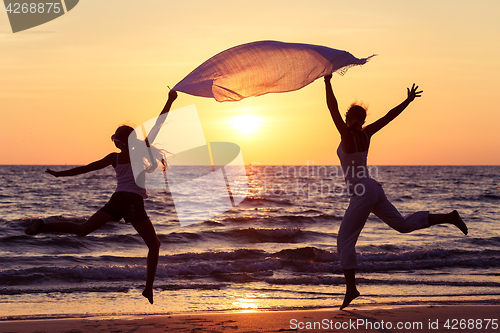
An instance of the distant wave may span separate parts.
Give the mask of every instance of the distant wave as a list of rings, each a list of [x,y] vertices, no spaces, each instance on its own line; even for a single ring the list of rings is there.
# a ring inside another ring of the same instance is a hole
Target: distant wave
[[[173,232],[169,234],[159,235],[160,240],[165,243],[190,243],[194,241],[209,241],[211,242],[218,241],[230,242],[259,243],[273,242],[278,243],[289,243],[304,242],[330,235],[322,233],[310,231],[304,231],[299,228],[246,228],[240,229],[223,230],[219,231],[215,230],[196,232]]]
[[[157,280],[179,285],[187,278],[207,283],[211,281],[245,283],[260,281],[272,284],[330,284],[335,281],[341,283],[342,275],[338,262],[338,256],[334,253],[313,247],[293,248],[270,253],[261,250],[245,249],[221,252],[186,253],[161,257],[157,273]],[[44,266],[42,260],[33,262],[34,267],[29,268],[4,270],[0,272],[0,285],[6,286],[0,289],[0,294],[9,294],[26,290],[37,290],[42,293],[44,288],[56,284],[68,285],[75,284],[75,290],[81,288],[80,283],[87,283],[91,281],[107,284],[121,281],[125,285],[144,280],[146,272],[143,258],[128,258],[108,257],[89,259],[89,265],[77,265],[62,267],[56,266],[54,261]],[[441,269],[445,267],[464,268],[478,268],[497,267],[500,263],[500,251],[487,250],[479,251],[433,249],[410,251],[377,251],[359,253],[359,272],[406,272],[413,273],[423,270]],[[456,286],[485,286],[500,287],[500,282],[484,281],[445,282],[441,281],[414,281],[409,273],[407,280],[400,277],[393,280],[379,280],[366,277],[359,283],[382,284],[434,284]],[[284,271],[293,271],[294,274],[280,274]],[[106,262],[121,262],[121,264],[102,264]]]
[[[239,206],[248,207],[266,207],[274,205],[283,206],[291,206],[295,204],[291,201],[286,199],[281,199],[277,198],[273,199],[269,198],[256,197],[254,198],[248,197],[243,200],[243,202],[239,204],[241,205]]]
[[[306,212],[300,213],[293,215],[290,214],[273,216],[272,215],[264,216],[249,216],[227,217],[223,219],[224,222],[245,223],[273,224],[287,226],[306,224],[310,225],[313,223],[327,223],[335,221],[341,221],[343,216],[338,216],[326,214],[312,214],[317,211],[311,210],[310,212]]]
[[[500,200],[500,195],[485,193],[486,194],[476,195],[456,195],[449,198],[446,200],[453,201],[459,201],[472,202],[495,201]]]

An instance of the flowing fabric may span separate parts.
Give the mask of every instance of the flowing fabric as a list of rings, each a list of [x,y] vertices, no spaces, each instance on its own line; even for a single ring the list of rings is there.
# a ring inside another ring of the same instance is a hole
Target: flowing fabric
[[[371,57],[359,59],[348,52],[317,45],[290,43],[275,41],[259,41],[237,46],[224,51],[209,59],[190,73],[172,89],[200,97],[214,97],[218,102],[229,101],[237,101],[247,97],[262,95],[268,93],[287,92],[297,90],[309,84],[319,78],[334,72],[344,74],[349,67],[365,64]]]

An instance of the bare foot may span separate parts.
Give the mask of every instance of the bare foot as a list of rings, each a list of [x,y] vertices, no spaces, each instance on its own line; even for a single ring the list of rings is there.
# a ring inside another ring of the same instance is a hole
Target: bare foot
[[[28,235],[36,235],[40,233],[43,229],[45,226],[45,222],[41,219],[37,219],[31,226],[25,229],[25,233]]]
[[[466,225],[461,218],[456,210],[455,210],[451,213],[452,215],[454,220],[453,224],[456,226],[466,235],[468,234],[468,229]]]
[[[344,300],[342,306],[340,307],[340,311],[341,310],[347,307],[350,303],[353,300],[359,296],[360,296],[360,294],[358,290],[356,288],[354,291],[346,292]]]
[[[145,298],[147,298],[151,305],[152,303],[153,305],[153,290],[151,289],[145,289],[142,294]]]

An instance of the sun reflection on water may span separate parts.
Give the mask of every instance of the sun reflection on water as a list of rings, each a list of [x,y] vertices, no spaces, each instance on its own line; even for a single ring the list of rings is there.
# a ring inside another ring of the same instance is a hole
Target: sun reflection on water
[[[238,297],[236,302],[235,300],[232,304],[243,312],[257,312],[258,309],[259,311],[260,305],[260,299],[256,296],[258,295],[245,295],[245,297]]]

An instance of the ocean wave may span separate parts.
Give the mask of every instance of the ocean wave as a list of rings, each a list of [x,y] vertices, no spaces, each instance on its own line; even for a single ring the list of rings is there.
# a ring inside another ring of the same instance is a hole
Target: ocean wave
[[[197,253],[184,253],[163,257],[170,262],[200,261],[207,261],[211,262],[233,260],[252,260],[263,259],[270,255],[263,250],[251,249],[239,249],[232,251],[227,251],[219,252],[213,251]]]
[[[323,237],[331,237],[331,235],[319,232],[309,231],[294,227],[286,228],[243,228],[224,230],[210,230],[195,232],[172,232],[157,235],[162,243],[169,244],[204,242],[214,242],[275,243],[293,243],[317,240]],[[138,234],[91,234],[84,237],[73,235],[61,235],[45,234],[35,237],[23,235],[6,235],[0,238],[5,245],[10,247],[19,245],[26,246],[66,249],[91,249],[94,247],[104,247],[141,246],[145,243]]]
[[[201,223],[205,224],[203,225],[210,226],[219,226],[221,227],[225,225],[224,223],[214,220],[207,220]]]
[[[26,288],[0,288],[0,295],[13,295],[28,294],[51,293],[51,292],[58,293],[126,293],[137,287],[135,284],[111,283],[101,283],[103,284],[89,286],[84,284],[75,285],[45,284],[42,288],[38,287]],[[155,283],[155,289],[159,290],[170,291],[191,289],[202,290],[219,290],[228,285],[224,283],[195,283],[191,282],[187,283],[183,282],[175,283],[160,283]],[[7,320],[9,319],[0,318],[0,320]]]
[[[195,241],[200,241],[215,242],[213,241],[256,243],[266,243],[270,242],[279,243],[292,243],[303,242],[323,237],[328,235],[318,232],[308,231],[304,231],[299,228],[243,228],[245,229],[215,230],[196,232],[174,232],[167,234],[159,235],[160,241],[166,243],[191,243]]]
[[[166,234],[162,234],[158,235],[158,237],[162,243],[189,243],[200,240],[202,236],[196,233],[186,232],[171,232],[173,233]]]
[[[310,226],[311,224],[318,223],[322,224],[323,223],[331,223],[333,220],[338,222],[342,221],[342,216],[331,215],[329,214],[307,215],[300,214],[298,215],[289,215],[269,217],[265,222],[270,222],[282,225],[291,225],[295,224],[302,225],[306,225]]]
[[[307,215],[303,213],[299,213],[301,214],[289,215],[290,214],[278,216],[280,215],[272,216],[273,215],[260,216],[249,216],[227,217],[223,219],[224,222],[245,223],[252,223],[262,225],[270,225],[293,226],[297,226],[306,225],[310,226],[316,223],[329,223],[333,221],[342,221],[342,216],[331,215],[329,214],[325,214]]]
[[[492,200],[500,200],[500,196],[499,195],[489,194],[485,194],[481,196],[482,198]]]
[[[473,202],[483,202],[496,201],[500,200],[500,196],[495,194],[487,193],[483,193],[485,194],[469,195],[455,195],[450,197],[444,200],[450,201]]]
[[[272,229],[262,228],[247,228],[245,229],[235,229],[222,232],[223,235],[229,238],[234,238],[239,241],[244,240],[251,243],[262,243],[266,242],[285,243],[291,243],[309,240],[315,237],[322,237],[324,234],[317,232],[301,230],[300,228],[276,228]]]
[[[5,236],[0,238],[3,244],[14,248],[20,246],[27,249],[30,247],[31,251],[37,252],[41,249],[45,249],[52,252],[66,250],[70,251],[81,250],[95,250],[98,248],[116,246],[132,246],[134,245],[141,246],[145,243],[138,234],[128,235],[119,235],[115,234],[109,235],[88,235],[84,237],[73,235],[67,235],[63,236],[51,234],[46,234],[36,237],[21,235]]]
[[[500,282],[495,282],[455,281],[424,281],[420,280],[416,281],[412,279],[404,280],[387,280],[373,279],[361,277],[357,277],[356,281],[358,284],[371,285],[417,285],[443,286],[472,287],[487,287],[500,288]],[[341,285],[345,283],[344,276],[300,276],[302,277],[284,278],[268,278],[264,281],[270,284],[283,285]],[[492,292],[491,295],[497,295],[497,292]],[[469,294],[462,294],[465,296]],[[407,297],[409,295],[403,295]]]
[[[253,222],[260,219],[264,219],[268,217],[266,216],[263,217],[259,216],[238,216],[236,217],[226,217],[222,219],[222,221],[229,222],[240,223]]]
[[[466,242],[471,244],[484,246],[493,247],[500,247],[500,237],[481,238],[471,237],[466,239]]]
[[[295,205],[293,202],[287,199],[272,198],[254,197],[246,197],[239,205],[239,206],[244,207],[257,207],[280,206],[291,206]]]
[[[7,236],[1,238],[3,244],[14,247],[17,246],[23,246],[24,248],[31,247],[31,250],[34,251],[38,248],[65,249],[81,249],[90,248],[90,241],[92,236],[84,238],[75,236],[71,237],[40,237],[34,238],[29,236],[23,235],[16,235],[12,236]]]
[[[273,254],[272,257],[289,260],[293,260],[321,262],[334,262],[338,260],[338,256],[331,252],[323,250],[313,247],[304,247],[306,248],[290,249],[285,249]]]
[[[288,249],[273,253],[251,249],[242,249],[233,251],[219,252],[188,253],[162,256],[157,271],[157,280],[179,281],[186,278],[194,279],[214,280],[220,282],[246,282],[259,281],[280,284],[302,284],[306,283],[314,284],[320,281],[329,281],[333,278],[330,274],[342,274],[336,253],[331,252],[312,247]],[[143,258],[128,258],[110,257],[89,259],[89,265],[57,266],[52,263],[24,269],[12,269],[0,271],[0,284],[5,286],[38,285],[45,283],[79,283],[91,281],[105,282],[116,281],[129,281],[136,282],[145,279],[146,266],[137,262],[144,262]],[[460,268],[490,268],[500,266],[500,251],[475,251],[431,249],[401,252],[361,252],[358,256],[358,271],[366,273],[375,272],[380,273],[397,271],[413,273],[424,270],[442,269],[443,267]],[[413,283],[395,279],[383,282],[396,284]],[[478,282],[482,286],[500,286],[500,283],[483,282]],[[453,285],[471,285],[472,282],[461,282]],[[115,261],[120,261],[122,265],[117,265]],[[110,262],[103,266],[103,261]]]
[[[91,280],[98,281],[108,281],[139,280],[145,278],[145,267],[140,265],[135,265],[131,266],[127,265],[123,266],[110,265],[96,266],[84,266],[79,265],[70,267],[50,267],[42,266],[33,268],[14,270],[5,270],[0,273],[0,284],[4,285],[13,286],[31,284],[39,285],[50,281],[55,282],[71,283],[80,282]]]

